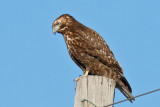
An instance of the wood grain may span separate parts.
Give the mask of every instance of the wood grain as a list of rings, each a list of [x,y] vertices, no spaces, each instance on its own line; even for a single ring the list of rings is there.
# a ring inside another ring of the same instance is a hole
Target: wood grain
[[[96,107],[90,103],[86,101],[84,103],[84,106],[82,106],[83,103],[81,101],[84,99],[86,99],[90,101],[98,107],[102,107],[106,105],[110,104],[114,102],[114,97],[115,85],[115,81],[109,78],[104,77],[100,76],[89,76],[85,77],[81,77],[80,80],[77,81],[75,95],[75,100],[74,107]],[[112,107],[111,105],[110,107]]]

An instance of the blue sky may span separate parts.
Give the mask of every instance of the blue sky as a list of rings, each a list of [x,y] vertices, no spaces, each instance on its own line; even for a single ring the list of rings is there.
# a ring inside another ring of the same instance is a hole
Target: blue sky
[[[155,89],[160,88],[159,78],[160,72],[159,68],[160,66],[159,60],[160,60],[160,4],[160,0],[103,0],[99,1],[95,0],[81,0],[77,1],[73,0],[24,0],[26,1],[18,0],[4,0],[0,2],[0,107],[73,107],[74,103],[75,87],[73,80],[83,73],[81,70],[71,59],[68,54],[64,40],[61,34],[53,35],[51,26],[53,21],[62,14],[67,13],[71,14],[74,17],[80,22],[98,32],[106,41],[115,55],[116,58],[124,69],[124,74],[132,87],[134,96]],[[144,96],[136,99],[135,103],[125,102],[114,106],[116,107],[148,107],[160,105],[159,98],[160,100],[160,92],[157,92],[150,95]],[[125,98],[117,89],[116,91],[115,102]]]

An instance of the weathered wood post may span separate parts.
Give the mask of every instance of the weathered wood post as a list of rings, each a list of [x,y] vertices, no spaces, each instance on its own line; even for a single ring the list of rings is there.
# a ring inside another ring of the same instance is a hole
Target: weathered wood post
[[[114,99],[115,85],[115,81],[111,79],[105,77],[97,76],[86,76],[88,77],[83,77],[78,80],[76,85],[75,98],[74,107],[96,107],[90,103],[86,101],[84,103],[80,102],[84,99],[86,99],[90,101],[98,107],[102,107],[107,105],[113,103]],[[110,107],[112,107],[111,105]]]

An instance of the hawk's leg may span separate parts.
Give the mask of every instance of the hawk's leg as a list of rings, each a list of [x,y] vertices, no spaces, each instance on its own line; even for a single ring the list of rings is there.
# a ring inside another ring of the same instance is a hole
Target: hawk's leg
[[[88,76],[89,70],[86,70],[85,74],[84,75],[84,76]]]
[[[88,76],[89,70],[86,70],[85,74],[84,75],[84,76]],[[82,76],[79,77],[74,80],[74,81],[78,81]]]

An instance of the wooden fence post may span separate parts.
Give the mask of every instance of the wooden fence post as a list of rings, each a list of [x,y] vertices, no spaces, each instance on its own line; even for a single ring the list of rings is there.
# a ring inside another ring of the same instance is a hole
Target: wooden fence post
[[[75,98],[74,107],[95,107],[95,106],[91,104],[92,103],[85,101],[84,103],[80,102],[84,99],[88,99],[86,100],[90,101],[98,107],[102,107],[112,103],[114,102],[114,97],[115,85],[115,81],[106,77],[98,76],[86,76],[88,77],[83,77],[78,80],[76,85]],[[113,106],[108,106],[111,107]]]

